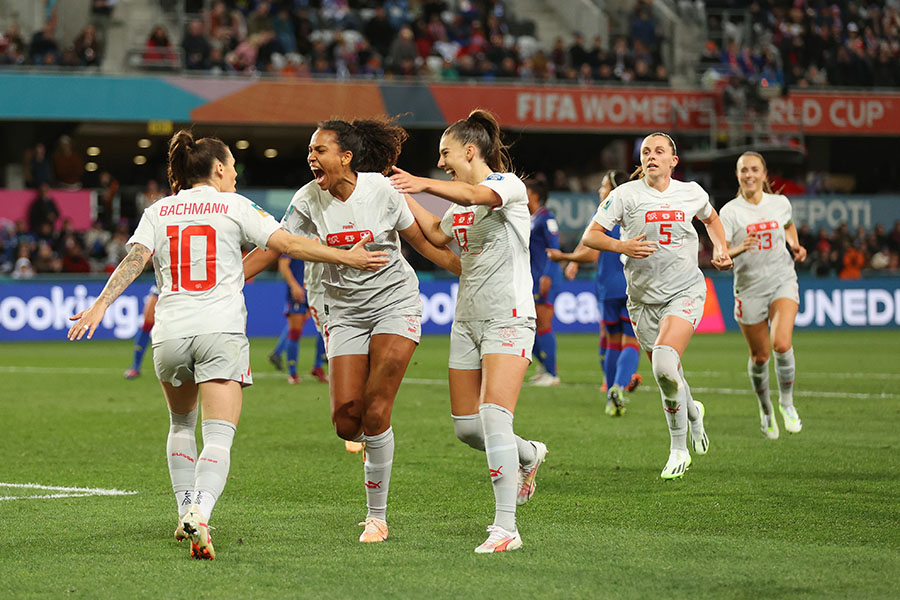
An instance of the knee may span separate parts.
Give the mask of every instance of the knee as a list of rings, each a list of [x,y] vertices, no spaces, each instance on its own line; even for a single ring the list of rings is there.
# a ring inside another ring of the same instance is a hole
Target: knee
[[[792,347],[791,341],[779,340],[777,339],[773,341],[773,351],[779,354],[783,354],[789,351]]]
[[[768,361],[770,357],[768,348],[761,351],[751,351],[751,359],[756,366],[761,366],[765,365]]]
[[[337,436],[345,440],[354,440],[358,437],[362,430],[362,420],[356,409],[355,403],[346,403],[332,411],[331,419]]]
[[[652,356],[652,367],[654,376],[660,388],[665,395],[669,397],[673,396],[678,393],[681,385],[681,378],[678,371],[679,356],[673,348],[666,346],[656,346],[653,351]]]
[[[485,450],[483,429],[479,415],[477,415],[453,416],[454,430],[456,436],[460,441],[477,450]]]

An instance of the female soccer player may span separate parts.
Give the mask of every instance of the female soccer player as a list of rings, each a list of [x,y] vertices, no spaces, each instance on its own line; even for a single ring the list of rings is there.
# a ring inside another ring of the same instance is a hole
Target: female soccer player
[[[801,432],[802,423],[793,402],[793,387],[795,368],[792,340],[794,321],[799,308],[798,282],[793,262],[806,260],[806,250],[799,244],[797,230],[793,222],[790,202],[785,196],[774,194],[768,184],[766,162],[758,152],[744,152],[737,161],[736,174],[740,189],[739,194],[722,208],[721,217],[730,256],[734,259],[734,314],[749,347],[748,373],[759,403],[761,430],[768,439],[778,439],[779,431],[769,396],[769,367],[770,343],[775,355],[775,371],[780,393],[779,406],[786,430],[791,433]],[[793,261],[788,250],[788,244],[793,254]]]
[[[288,256],[281,256],[278,260],[278,269],[286,283],[286,295],[284,311],[287,321],[286,325],[273,351],[268,357],[269,361],[279,370],[283,369],[281,355],[286,354],[289,374],[288,379],[289,384],[298,384],[301,380],[297,372],[297,363],[299,355],[299,342],[302,334],[302,330],[309,315],[309,310],[306,291],[303,286],[305,266],[304,261],[293,259]]]
[[[639,179],[619,185],[600,205],[581,241],[588,247],[625,254],[628,258],[624,269],[627,282],[628,310],[637,338],[651,360],[654,376],[660,389],[670,431],[670,456],[660,475],[664,480],[682,477],[692,460],[687,447],[688,428],[693,450],[698,454],[706,454],[709,442],[703,425],[704,406],[693,400],[681,367],[681,358],[702,315],[706,292],[705,279],[697,264],[698,238],[691,222],[696,215],[705,225],[714,246],[713,265],[718,269],[729,269],[732,265],[725,240],[723,228],[706,192],[696,183],[675,180],[671,176],[678,159],[674,142],[666,133],[653,133],[644,138],[641,145],[641,165],[634,175],[640,174]],[[617,224],[622,225],[622,239],[616,240],[606,234]]]
[[[459,260],[450,250],[434,248],[422,234],[402,194],[395,191],[385,176],[398,157],[407,132],[390,121],[375,120],[335,121],[320,122],[309,143],[308,162],[315,179],[296,192],[281,223],[288,231],[322,240],[329,247],[352,246],[368,235],[371,246],[387,252],[390,258],[386,268],[370,275],[326,264],[322,281],[325,287],[324,328],[330,372],[331,418],[339,438],[365,443],[365,486],[368,510],[360,542],[381,542],[387,539],[386,508],[394,449],[391,415],[395,396],[419,339],[421,308],[416,274],[400,253],[400,237],[429,259],[452,272],[459,273]],[[253,252],[245,258],[245,275],[254,275],[273,260],[267,253]]]
[[[600,341],[599,346],[607,393],[606,414],[610,416],[622,416],[625,412],[626,392],[631,392],[641,383],[641,377],[636,372],[639,361],[639,348],[627,310],[626,284],[623,267],[622,255],[612,252],[603,253],[579,244],[571,254],[550,250],[547,255],[554,261],[571,260],[565,271],[566,277],[573,278],[580,263],[597,261],[596,281],[596,293],[600,318]],[[628,175],[621,171],[611,170],[603,176],[599,190],[600,202],[604,201],[611,191],[628,180]],[[620,229],[617,224],[607,234],[614,239],[620,239]]]
[[[90,339],[108,307],[141,272],[151,256],[160,290],[153,340],[155,368],[170,410],[170,428],[167,444],[168,465],[179,511],[176,539],[191,538],[191,556],[200,559],[215,559],[207,522],[225,486],[230,464],[230,450],[241,410],[242,388],[252,384],[242,288],[241,245],[245,240],[297,258],[342,264],[353,269],[376,270],[387,263],[386,252],[366,252],[362,240],[348,251],[327,247],[306,238],[288,235],[272,217],[235,191],[236,174],[233,155],[224,143],[212,137],[195,140],[190,132],[180,131],[172,137],[169,147],[169,180],[174,195],[161,200],[146,209],[129,243],[130,249],[92,306],[70,318],[75,321],[68,333],[69,340]],[[198,394],[203,406],[203,451],[197,456],[195,439]]]
[[[150,340],[155,318],[155,309],[159,295],[158,287],[154,284],[151,287],[145,299],[145,308],[143,314],[144,321],[134,340],[133,362],[130,368],[124,372],[124,377],[130,380],[139,377],[141,373],[143,358]]]
[[[534,493],[536,472],[548,453],[544,443],[526,441],[513,434],[513,416],[534,343],[535,313],[528,251],[530,222],[525,185],[512,171],[496,118],[491,113],[479,109],[448,127],[440,140],[438,167],[450,174],[452,182],[416,177],[395,167],[391,182],[402,193],[428,192],[455,203],[440,220],[407,198],[423,230],[436,245],[445,245],[455,238],[461,250],[462,272],[450,344],[449,379],[451,410],[457,438],[474,448],[485,451],[495,498],[495,516],[486,541],[474,550],[480,554],[519,549],[523,543],[516,525],[516,505],[526,503]],[[518,468],[518,480],[511,474]]]
[[[545,206],[548,195],[546,184],[536,179],[527,179],[525,183],[528,202],[528,209],[531,216],[531,227],[529,244],[531,273],[533,284],[533,295],[536,311],[536,332],[534,348],[532,354],[538,358],[539,364],[543,366],[544,372],[538,374],[530,381],[534,385],[544,387],[559,385],[560,381],[557,371],[557,343],[552,328],[554,312],[554,304],[561,277],[560,267],[547,256],[547,249],[559,249],[559,228],[554,216]]]

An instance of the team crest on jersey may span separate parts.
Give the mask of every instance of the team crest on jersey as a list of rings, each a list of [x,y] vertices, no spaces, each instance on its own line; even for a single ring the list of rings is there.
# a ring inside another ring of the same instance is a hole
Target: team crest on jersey
[[[516,326],[507,326],[501,327],[498,331],[498,335],[500,339],[505,340],[512,339],[516,337]]]
[[[608,196],[600,205],[600,207],[604,210],[608,210],[610,205],[611,205],[612,199],[612,198]]]
[[[503,180],[503,175],[495,173],[493,173],[488,176],[487,176],[486,180],[491,181],[498,181]]]
[[[557,234],[559,230],[558,224],[555,219],[551,218],[546,221],[548,231],[552,234]]]

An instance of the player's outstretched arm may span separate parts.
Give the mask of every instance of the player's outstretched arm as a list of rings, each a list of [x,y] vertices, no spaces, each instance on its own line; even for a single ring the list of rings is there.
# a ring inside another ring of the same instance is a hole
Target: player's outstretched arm
[[[488,187],[481,185],[474,185],[461,181],[446,181],[414,176],[394,165],[390,181],[394,188],[403,193],[407,194],[427,192],[443,198],[461,206],[483,205],[497,207],[502,206],[502,200],[498,194]]]
[[[399,231],[401,237],[417,251],[430,261],[458,276],[461,274],[461,266],[460,259],[450,250],[444,245],[439,247],[435,245],[426,237],[416,221],[411,226],[406,229]],[[445,236],[448,242],[450,237]]]
[[[135,242],[126,256],[120,263],[110,277],[100,295],[89,308],[69,318],[75,322],[71,327],[67,336],[69,340],[80,340],[87,334],[88,339],[91,339],[97,327],[102,320],[106,310],[121,294],[143,271],[152,254],[148,247]]]
[[[254,277],[266,269],[282,255],[279,252],[267,249],[257,248],[247,254],[243,259],[244,279],[248,280]]]
[[[413,197],[408,194],[404,194],[407,203],[425,237],[435,246],[445,246],[453,239],[441,230],[440,225],[440,219],[431,213],[417,202]]]
[[[289,234],[284,229],[279,229],[270,236],[267,243],[268,248],[295,258],[308,261],[321,262],[344,265],[361,270],[377,271],[389,263],[389,254],[384,251],[378,251],[370,252],[365,249],[365,243],[372,241],[367,234],[348,250],[329,247],[309,238]]]

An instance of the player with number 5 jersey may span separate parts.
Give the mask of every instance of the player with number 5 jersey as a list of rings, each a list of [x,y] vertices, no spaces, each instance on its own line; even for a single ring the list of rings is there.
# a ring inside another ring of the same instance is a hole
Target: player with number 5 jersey
[[[721,217],[730,254],[734,261],[734,315],[749,346],[748,374],[758,399],[761,431],[767,439],[778,439],[779,431],[769,393],[769,366],[770,344],[775,356],[775,369],[779,390],[779,407],[787,432],[798,433],[803,427],[793,400],[795,366],[792,341],[794,323],[799,307],[798,283],[793,261],[805,261],[806,251],[799,243],[797,231],[793,221],[790,201],[784,195],[774,194],[768,184],[766,162],[758,152],[746,152],[739,157],[736,168],[739,194],[722,208]]]
[[[235,191],[237,174],[232,153],[224,143],[212,137],[195,140],[190,132],[178,131],[169,143],[169,181],[174,194],[146,208],[129,243],[130,249],[90,308],[72,317],[75,322],[68,334],[70,341],[92,336],[108,307],[141,272],[151,257],[160,293],[156,307],[153,333],[154,365],[170,410],[170,426],[166,448],[169,470],[179,516],[175,539],[191,539],[191,556],[202,560],[216,557],[207,522],[228,478],[232,444],[241,411],[242,388],[252,384],[242,288],[244,283],[241,246],[245,241],[300,259],[337,263],[358,269],[378,270],[388,261],[384,252],[366,252],[362,241],[349,250],[329,248],[307,238],[289,235],[274,218]],[[202,403],[203,450],[198,456],[195,437],[199,399]]]
[[[678,181],[671,176],[678,159],[674,141],[666,133],[653,133],[644,138],[641,145],[641,165],[635,173],[640,178],[618,186],[600,205],[582,241],[586,246],[600,250],[619,252],[627,256],[624,269],[627,284],[628,310],[639,342],[650,358],[654,376],[660,389],[670,435],[670,456],[661,473],[663,479],[681,478],[693,460],[687,448],[688,433],[695,454],[706,454],[709,443],[703,422],[704,406],[693,399],[681,365],[682,357],[702,316],[706,293],[705,279],[698,267],[698,238],[691,221],[696,217],[704,223],[714,246],[713,265],[718,269],[729,269],[732,265],[725,242],[723,228],[706,192],[696,183]],[[621,239],[616,240],[605,233],[617,225],[621,225]]]

